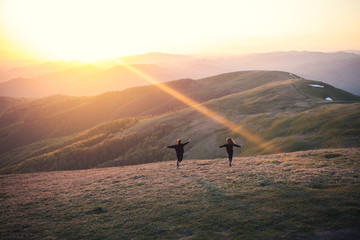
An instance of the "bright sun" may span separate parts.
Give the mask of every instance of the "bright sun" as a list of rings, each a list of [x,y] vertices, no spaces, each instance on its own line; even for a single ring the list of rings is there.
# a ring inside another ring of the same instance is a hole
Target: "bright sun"
[[[7,27],[12,34],[13,38],[22,41],[26,48],[37,52],[46,57],[68,60],[72,59],[81,60],[94,60],[106,57],[113,57],[143,51],[143,44],[140,39],[144,40],[143,36],[137,32],[137,23],[122,11],[121,1],[112,1],[110,5],[108,1],[68,1],[70,0],[56,1],[43,0],[29,1],[13,0],[6,3],[3,17],[6,21]]]
[[[236,0],[123,0],[0,0],[0,50],[5,48],[4,39],[9,42],[8,46],[17,51],[35,52],[43,58],[61,59],[90,60],[136,54],[154,51],[183,53],[206,52],[225,53],[267,51],[305,50],[329,51],[359,47],[360,28],[359,1],[355,0],[332,1],[326,0],[309,1],[295,0],[275,0],[271,1],[263,0],[244,1]]]
[[[70,60],[97,60],[103,58],[116,57],[153,51],[163,51],[167,52],[180,51],[184,49],[198,49],[204,45],[203,39],[214,39],[222,32],[212,30],[213,24],[204,24],[205,20],[195,21],[198,17],[199,2],[196,8],[194,2],[189,9],[189,3],[184,5],[182,1],[156,0],[152,1],[136,0],[129,1],[119,0],[98,0],[94,1],[82,0],[9,0],[2,3],[2,17],[7,31],[12,36],[13,42],[17,42],[31,52],[36,52],[46,58]]]

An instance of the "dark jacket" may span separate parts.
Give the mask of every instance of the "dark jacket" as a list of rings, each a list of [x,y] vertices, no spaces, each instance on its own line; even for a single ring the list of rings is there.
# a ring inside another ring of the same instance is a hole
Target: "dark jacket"
[[[233,153],[233,149],[234,145],[236,147],[242,147],[240,145],[234,144],[225,144],[220,146],[219,147],[219,148],[226,147],[227,152],[229,153]]]
[[[167,148],[174,148],[177,154],[178,155],[182,155],[184,152],[184,146],[190,142],[185,142],[187,143],[183,143],[174,145],[167,146]]]

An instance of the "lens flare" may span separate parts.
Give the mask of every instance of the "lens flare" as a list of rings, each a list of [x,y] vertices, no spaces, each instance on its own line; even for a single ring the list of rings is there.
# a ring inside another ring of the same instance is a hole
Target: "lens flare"
[[[154,85],[175,98],[181,101],[190,107],[205,115],[207,117],[211,119],[248,140],[260,146],[260,147],[268,152],[280,152],[280,149],[269,142],[243,128],[241,125],[236,124],[217,113],[197,102],[179,92],[165,84],[160,82],[152,77],[135,68],[135,67],[127,63],[122,60],[116,59],[112,60],[120,64],[124,67],[136,74],[148,82]]]

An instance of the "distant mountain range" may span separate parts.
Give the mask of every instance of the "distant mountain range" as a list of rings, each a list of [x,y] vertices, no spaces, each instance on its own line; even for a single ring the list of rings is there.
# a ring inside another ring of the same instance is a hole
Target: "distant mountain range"
[[[96,96],[85,97],[54,96],[38,99],[0,97],[0,173],[16,173],[59,170],[67,170],[136,164],[174,159],[174,152],[162,146],[173,144],[179,138],[186,140],[191,138],[191,143],[186,147],[185,158],[200,159],[211,159],[227,156],[223,149],[218,148],[230,135],[243,147],[235,154],[245,156],[280,152],[286,152],[324,148],[360,147],[359,137],[360,97],[319,81],[306,80],[291,73],[279,71],[241,71],[217,75],[197,80],[187,79],[166,82],[165,86],[174,90],[199,104],[191,107],[169,93],[165,92],[155,85],[135,87],[120,91],[114,91]],[[242,134],[229,128],[196,110],[200,108],[212,111],[247,131]],[[254,138],[260,139],[270,147],[266,148],[254,140]]]
[[[0,68],[0,96],[19,97],[42,97],[57,94],[80,96],[87,96],[96,95],[106,92],[120,90],[135,86],[141,86],[151,84],[147,81],[121,64],[126,63],[141,72],[158,81],[162,82],[184,78],[198,79],[223,73],[246,70],[288,71],[307,79],[318,80],[360,96],[360,55],[347,52],[328,53],[312,52],[275,52],[270,53],[251,54],[220,57],[196,57],[184,55],[159,53],[150,53],[100,61],[91,65],[84,65],[78,62],[50,62],[28,66],[8,68],[8,66]]]

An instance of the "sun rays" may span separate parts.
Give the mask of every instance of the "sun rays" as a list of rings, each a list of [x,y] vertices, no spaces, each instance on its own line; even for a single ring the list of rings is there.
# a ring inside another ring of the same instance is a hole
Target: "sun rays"
[[[276,152],[280,152],[280,147],[276,146],[256,135],[247,130],[242,126],[231,121],[214,111],[210,109],[179,92],[165,84],[160,82],[154,78],[144,73],[133,66],[121,60],[113,58],[113,60],[139,76],[148,82],[156,86],[173,97],[181,101],[190,107],[205,115],[207,117],[220,124],[228,129],[233,132],[258,145],[267,152],[271,153]]]

